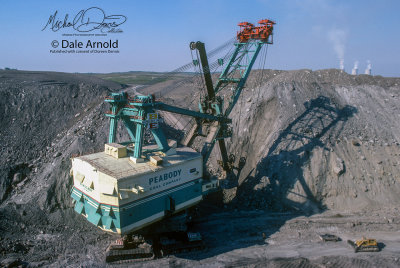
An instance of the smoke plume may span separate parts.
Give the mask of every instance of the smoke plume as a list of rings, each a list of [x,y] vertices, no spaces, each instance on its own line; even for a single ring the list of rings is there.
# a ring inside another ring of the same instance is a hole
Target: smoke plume
[[[370,60],[367,60],[367,69],[370,70],[372,69],[372,65]]]
[[[340,61],[341,66],[340,66],[343,71],[344,68],[343,63],[344,65],[345,45],[347,34],[345,30],[341,29],[333,28],[335,29],[331,29],[328,33],[328,38],[332,44],[335,52],[337,56]]]
[[[365,71],[365,74],[370,75],[372,74],[371,68],[372,70],[372,65],[370,60],[367,60],[367,67]]]

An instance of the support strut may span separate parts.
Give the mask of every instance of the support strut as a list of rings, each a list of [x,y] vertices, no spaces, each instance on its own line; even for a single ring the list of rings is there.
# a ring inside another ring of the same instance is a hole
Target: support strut
[[[197,42],[191,42],[189,47],[193,50],[196,49],[199,51],[201,66],[202,64],[203,73],[207,90],[208,97],[207,95],[206,101],[209,101],[208,105],[215,102],[215,92],[210,71],[206,52],[204,43],[199,41]],[[224,170],[228,171],[228,158],[227,151],[224,139],[218,139],[218,145],[219,145],[222,162],[222,166]],[[224,127],[224,125],[218,128],[218,133],[216,133],[216,137],[218,137],[222,127]],[[206,164],[208,156],[206,157],[205,162]],[[209,156],[209,154],[206,155]]]
[[[199,51],[200,57],[200,61],[202,66],[203,72],[204,77],[207,90],[207,95],[208,93],[209,100],[214,101],[215,99],[215,94],[212,80],[209,66],[206,52],[204,43],[203,43],[199,41],[197,42],[192,42],[190,43],[190,47],[192,50],[196,49]]]

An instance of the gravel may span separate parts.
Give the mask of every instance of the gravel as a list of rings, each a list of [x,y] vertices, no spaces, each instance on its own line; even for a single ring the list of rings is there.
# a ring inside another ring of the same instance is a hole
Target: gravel
[[[287,71],[268,70],[252,72],[247,85],[232,114],[233,136],[227,142],[228,151],[236,156],[234,174],[224,174],[217,164],[217,154],[213,154],[208,164],[211,174],[221,177],[222,193],[210,197],[200,207],[204,220],[198,222],[197,227],[202,233],[209,249],[195,256],[190,254],[139,264],[151,267],[168,266],[265,266],[278,267],[285,265],[312,267],[379,266],[396,267],[399,263],[400,242],[396,235],[400,222],[397,209],[400,202],[400,131],[399,78],[361,75],[353,76],[333,69],[314,71],[307,70]],[[121,85],[95,78],[91,75],[44,72],[0,71],[1,150],[0,169],[0,266],[52,266],[56,267],[75,266],[104,267],[104,250],[114,237],[92,226],[73,211],[69,194],[72,183],[69,174],[71,156],[102,150],[108,133],[108,122],[103,114],[108,108],[102,99],[111,91],[122,91]],[[387,245],[381,252],[361,256],[348,253],[345,245],[325,249],[317,256],[318,242],[317,229],[325,232],[336,230],[338,235],[353,239],[370,232]],[[164,101],[184,107],[196,108],[198,96],[192,82],[188,81],[162,95]],[[156,93],[161,91],[161,85],[137,90],[145,93]],[[244,167],[239,169],[239,157],[247,158]],[[168,126],[169,135],[183,134]],[[119,140],[127,139],[127,133],[120,131]],[[346,215],[345,221],[339,216],[325,224],[334,215]],[[199,137],[195,144],[201,145],[203,141]],[[181,118],[185,125],[188,118]]]

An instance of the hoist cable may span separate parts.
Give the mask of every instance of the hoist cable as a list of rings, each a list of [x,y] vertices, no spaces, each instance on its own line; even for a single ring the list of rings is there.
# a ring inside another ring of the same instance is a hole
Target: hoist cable
[[[268,43],[267,46],[265,50],[263,62],[263,69],[264,69],[267,56],[268,48]],[[248,141],[246,150],[244,152],[248,152],[247,153],[249,152],[250,143],[250,139],[248,135]],[[256,100],[258,103],[259,99],[261,90],[261,86],[260,84],[257,96],[257,100]],[[259,132],[260,131],[256,132],[256,137],[255,135],[254,140],[256,140]],[[241,155],[242,155],[243,151],[242,151]]]

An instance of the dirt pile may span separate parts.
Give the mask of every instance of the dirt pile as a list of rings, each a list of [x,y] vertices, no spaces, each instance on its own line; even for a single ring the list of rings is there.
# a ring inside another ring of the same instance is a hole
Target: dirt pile
[[[84,222],[76,220],[76,216],[69,208],[71,204],[69,197],[71,182],[69,177],[70,157],[74,154],[82,154],[103,148],[107,133],[107,121],[103,114],[107,106],[103,102],[104,96],[112,90],[120,90],[120,85],[87,75],[41,72],[9,71],[0,71],[0,110],[2,114],[0,120],[1,157],[0,162],[0,239],[0,254],[22,255],[28,252],[32,258],[40,263],[68,252],[68,244],[72,247],[79,242],[70,230],[88,227]],[[90,236],[92,230],[88,229],[88,239],[97,239]]]
[[[273,211],[296,210],[309,213],[330,209],[345,211],[399,206],[400,143],[400,108],[399,101],[400,79],[361,75],[352,76],[337,70],[324,70],[312,72],[308,70],[286,71],[265,70],[253,72],[243,93],[232,113],[233,123],[233,137],[228,140],[228,150],[236,156],[235,167],[243,156],[246,160],[245,166],[222,182],[225,203],[230,207],[240,209],[263,209]],[[19,257],[33,266],[48,265],[64,266],[72,264],[91,266],[103,266],[104,250],[111,237],[81,219],[72,209],[69,193],[71,186],[69,175],[70,156],[102,150],[108,134],[108,121],[103,112],[108,108],[103,98],[108,92],[122,90],[119,85],[86,75],[55,73],[10,71],[0,71],[1,148],[0,171],[0,254],[10,262],[17,261]],[[162,97],[174,104],[193,108],[197,106],[198,94],[191,81],[187,81],[179,87],[171,89]],[[219,174],[214,154],[209,164],[210,169]],[[222,224],[215,225],[216,236],[223,233]],[[118,140],[124,140],[128,135],[122,134]],[[241,248],[243,243],[239,241],[234,245]],[[143,93],[153,93],[148,89],[143,88]],[[230,214],[238,214],[233,209]]]
[[[229,148],[238,158],[246,157],[246,166],[231,181],[227,191],[228,197],[238,204],[261,208],[306,210],[310,212],[327,209],[349,210],[370,209],[388,206],[398,206],[400,189],[400,119],[400,79],[368,76],[364,75],[354,76],[335,70],[324,70],[318,71],[301,70],[287,72],[267,71],[265,82],[258,88],[254,79],[250,82],[233,114],[234,135],[229,143]]]
[[[225,202],[240,209],[244,207],[279,210],[298,210],[310,212],[322,211],[326,209],[353,210],[378,208],[384,206],[395,206],[399,204],[400,182],[400,122],[400,107],[399,103],[400,79],[363,75],[353,76],[335,69],[313,71],[309,70],[287,71],[268,70],[260,71],[253,71],[240,98],[231,115],[233,122],[233,137],[227,140],[228,151],[235,156],[235,166],[239,168],[239,159],[247,159],[243,169],[235,171],[223,185]],[[199,91],[195,91],[196,81],[189,80],[172,89],[170,85],[164,85],[170,90],[165,94],[154,86],[142,90],[148,93],[163,94],[163,98],[177,105],[194,108],[199,98]],[[217,154],[213,154],[208,167],[218,174]],[[230,94],[229,88],[221,93],[226,96]],[[177,127],[171,119],[166,121]]]
[[[240,158],[247,160],[243,169],[235,171],[225,183],[225,202],[241,208],[245,207],[279,210],[291,209],[312,212],[328,209],[355,210],[399,204],[400,182],[400,122],[400,107],[399,103],[400,79],[363,75],[353,76],[335,69],[317,71],[303,70],[294,71],[260,70],[253,71],[241,96],[231,115],[233,122],[233,137],[227,140],[228,151],[236,157],[235,166],[238,167]],[[165,94],[155,85],[141,90],[147,93],[162,94],[164,99],[177,105],[194,108],[199,98],[199,92],[195,91],[196,81],[189,80],[172,89],[170,85],[164,85],[169,91]],[[217,154],[213,154],[208,167],[218,174]],[[172,120],[166,121],[174,126],[180,126]],[[229,95],[229,89],[221,93],[225,96]],[[176,117],[182,120],[186,118]]]
[[[101,80],[91,76],[74,74],[39,72],[11,71],[0,71],[0,90],[1,94],[0,107],[2,114],[0,121],[1,126],[0,135],[2,141],[0,165],[0,201],[4,200],[11,195],[12,191],[22,187],[41,172],[40,168],[45,163],[65,156],[70,146],[61,147],[57,145],[72,132],[77,136],[85,134],[91,139],[97,136],[97,131],[88,133],[81,121],[88,112],[96,107],[96,115],[94,119],[102,117],[101,110],[97,109],[101,99],[111,89],[115,90],[121,87],[117,84]],[[59,172],[59,169],[51,168],[51,171]],[[56,176],[49,172],[48,176]]]

